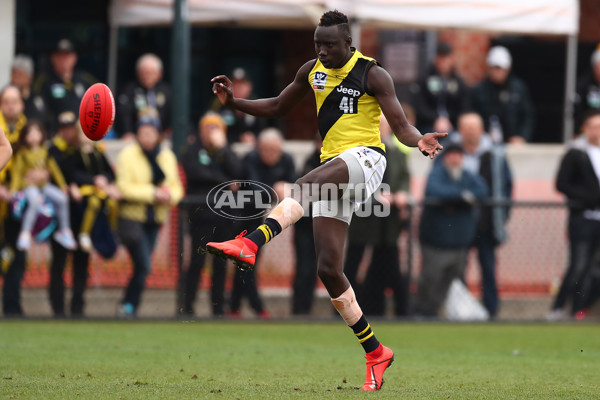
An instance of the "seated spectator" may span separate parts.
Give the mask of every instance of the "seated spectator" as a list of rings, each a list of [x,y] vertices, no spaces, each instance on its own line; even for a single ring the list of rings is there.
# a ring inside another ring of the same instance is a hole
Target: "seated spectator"
[[[469,107],[483,117],[486,131],[490,133],[493,141],[498,143],[522,144],[532,141],[535,115],[534,108],[526,83],[511,73],[512,58],[508,50],[502,46],[496,46],[490,49],[487,58],[487,76],[483,81],[470,90],[469,97]]]
[[[199,121],[198,140],[188,147],[182,157],[182,164],[186,175],[187,185],[187,195],[192,200],[189,205],[188,211],[192,243],[190,263],[187,271],[184,271],[180,282],[180,289],[182,300],[179,310],[181,314],[194,316],[194,305],[202,271],[205,265],[206,254],[203,250],[208,242],[226,240],[238,230],[235,220],[226,218],[216,213],[210,209],[207,203],[207,197],[210,191],[219,184],[241,178],[243,173],[241,162],[229,146],[226,134],[227,126],[219,115],[211,112],[204,115]],[[226,273],[226,260],[213,256],[212,264],[211,304],[213,316],[224,316],[224,297]],[[228,214],[235,215],[236,210],[228,210]]]
[[[183,196],[183,188],[179,178],[176,156],[170,149],[161,145],[162,140],[160,122],[152,117],[142,117],[138,123],[136,141],[121,151],[118,157],[115,170],[117,186],[122,195],[123,202],[120,209],[119,234],[121,241],[130,254],[133,265],[133,272],[126,289],[118,311],[118,317],[129,318],[135,317],[139,307],[146,280],[151,270],[151,256],[160,227],[166,220],[169,207],[177,205]]]
[[[117,107],[117,115],[118,119],[116,124],[118,136],[122,138],[134,139],[137,122],[141,116],[151,114],[157,116],[163,130],[161,134],[170,132],[171,92],[169,85],[162,80],[163,74],[163,64],[160,58],[154,54],[148,53],[138,58],[136,65],[136,72],[137,80],[127,84],[118,98]]]
[[[451,283],[455,278],[462,278],[467,259],[468,251],[475,237],[477,226],[477,213],[474,207],[476,202],[487,196],[486,184],[482,178],[464,169],[463,162],[464,149],[459,144],[448,144],[442,154],[442,162],[435,164],[428,178],[425,193],[426,204],[421,217],[419,233],[422,255],[422,269],[419,278],[415,309],[416,316],[437,317],[439,310],[445,299]]]
[[[34,65],[33,60],[29,56],[21,54],[17,54],[14,59],[11,68],[11,79],[10,84],[19,88],[24,104],[24,113],[29,120],[45,121],[46,106],[43,98],[38,94],[34,94],[32,90],[32,85],[34,77]]]

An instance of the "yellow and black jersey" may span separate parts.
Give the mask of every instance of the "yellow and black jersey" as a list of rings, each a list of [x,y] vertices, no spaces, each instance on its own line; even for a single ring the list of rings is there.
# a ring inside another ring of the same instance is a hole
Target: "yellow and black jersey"
[[[321,153],[321,162],[330,159],[353,147],[364,146],[378,148],[384,151],[386,147],[381,143],[379,130],[381,111],[378,101],[366,90],[367,74],[370,68],[377,62],[373,59],[365,56],[353,48],[353,54],[349,61],[342,67],[338,69],[326,69],[318,59],[308,75],[309,83],[314,91],[316,102],[320,135],[323,139],[323,145]]]

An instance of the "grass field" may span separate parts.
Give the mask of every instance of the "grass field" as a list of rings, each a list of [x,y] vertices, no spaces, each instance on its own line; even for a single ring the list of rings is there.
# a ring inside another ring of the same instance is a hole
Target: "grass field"
[[[364,393],[359,390],[364,380],[364,353],[351,332],[342,322],[318,323],[297,322],[283,323],[200,322],[0,321],[0,398],[30,399],[196,399],[288,399],[345,399],[371,397],[400,399],[598,399],[600,395],[600,325],[539,325],[487,324],[478,325],[374,323],[375,334],[387,345],[395,350],[396,362],[386,373],[386,383],[379,393]]]

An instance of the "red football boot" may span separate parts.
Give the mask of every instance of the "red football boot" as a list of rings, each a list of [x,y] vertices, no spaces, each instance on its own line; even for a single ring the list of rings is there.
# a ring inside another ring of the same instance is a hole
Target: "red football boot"
[[[379,357],[373,357],[368,354],[366,364],[367,368],[366,375],[366,380],[362,389],[364,391],[375,391],[380,389],[384,383],[383,376],[385,370],[394,362],[394,355],[392,350],[380,344],[381,350]]]
[[[242,270],[251,270],[254,268],[256,255],[256,251],[251,249],[243,238],[248,231],[244,231],[236,236],[235,239],[223,242],[211,242],[207,243],[206,251],[210,253],[226,259],[231,259]]]

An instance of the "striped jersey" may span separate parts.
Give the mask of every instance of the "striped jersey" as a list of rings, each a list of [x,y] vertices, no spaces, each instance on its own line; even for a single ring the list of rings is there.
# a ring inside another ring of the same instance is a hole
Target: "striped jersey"
[[[320,134],[323,139],[323,146],[321,152],[321,161],[327,160],[340,154],[346,150],[357,146],[378,147],[385,151],[385,146],[381,143],[379,130],[381,111],[379,104],[375,98],[367,92],[366,79],[369,68],[377,62],[373,59],[364,56],[358,51],[354,49],[353,55],[343,67],[336,69],[328,69],[317,59],[309,74],[308,79],[315,95],[318,118],[318,125]]]

